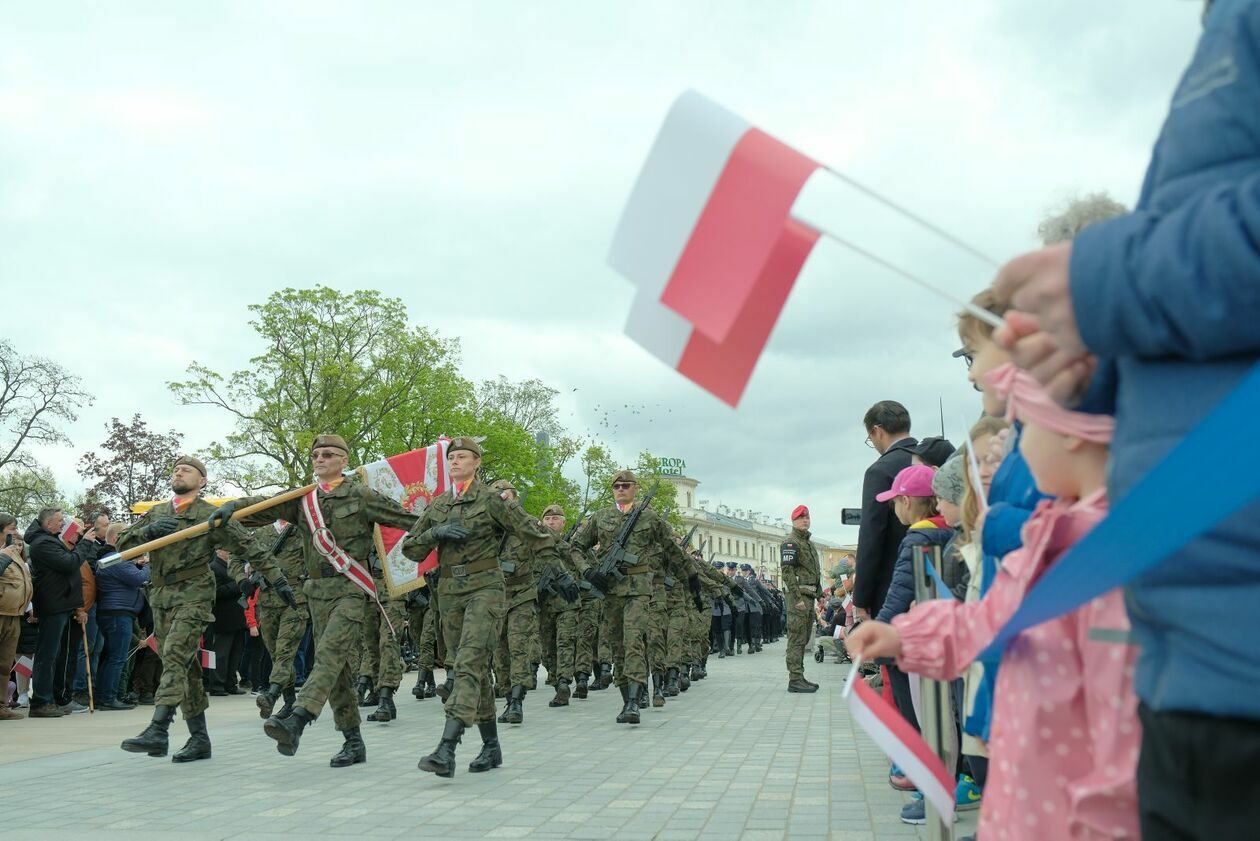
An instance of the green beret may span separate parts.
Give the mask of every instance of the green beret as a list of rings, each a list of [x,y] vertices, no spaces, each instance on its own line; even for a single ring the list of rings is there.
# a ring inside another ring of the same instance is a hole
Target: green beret
[[[614,484],[620,482],[627,482],[635,484],[639,484],[635,473],[631,470],[627,469],[620,471],[613,476],[610,484]]]
[[[557,504],[552,504],[543,511],[542,517],[553,516],[565,517],[566,516],[563,508]]]
[[[315,437],[311,447],[312,453],[316,448],[326,447],[339,449],[348,454],[348,445],[342,436],[334,434],[323,434]]]
[[[482,456],[482,451],[478,443],[471,437],[461,436],[451,440],[447,448],[448,457],[452,453],[461,450],[469,451],[479,458]]]
[[[174,463],[174,466],[186,465],[194,468],[206,479],[207,473],[204,463],[199,459],[190,455],[180,455]]]

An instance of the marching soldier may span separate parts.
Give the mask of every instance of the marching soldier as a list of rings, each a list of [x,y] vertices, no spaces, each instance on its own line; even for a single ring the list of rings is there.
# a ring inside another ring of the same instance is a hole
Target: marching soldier
[[[755,585],[755,579],[751,565],[745,563],[740,565],[735,579],[744,590],[746,595],[745,602],[748,608],[747,618],[743,624],[744,642],[748,647],[748,654],[756,653],[761,650],[758,643],[762,621],[764,607]]]
[[[734,560],[725,563],[725,572],[732,589],[733,634],[735,642],[735,647],[734,651],[727,650],[727,656],[743,653],[743,643],[747,635],[746,631],[750,609],[749,602],[749,594],[743,589],[743,578],[737,574],[738,564]]]
[[[500,565],[503,572],[506,604],[506,613],[498,643],[495,679],[499,687],[508,686],[508,704],[497,722],[523,724],[523,701],[527,691],[536,687],[536,677],[531,655],[533,639],[538,633],[538,603],[537,584],[539,572],[532,560],[532,551],[524,540],[511,532],[504,532],[499,551]],[[532,523],[532,519],[519,507],[517,490],[507,480],[498,480],[489,487],[498,492],[504,504],[516,509]]]
[[[481,464],[481,448],[472,438],[460,437],[450,442],[446,456],[452,487],[429,504],[406,537],[404,552],[419,563],[436,547],[439,551],[439,577],[437,589],[441,605],[442,630],[448,649],[448,665],[453,659],[454,683],[445,704],[446,720],[437,750],[419,760],[418,768],[446,778],[454,775],[455,750],[466,727],[477,724],[484,745],[469,767],[470,772],[485,772],[503,764],[490,683],[490,666],[507,608],[500,554],[505,535],[517,536],[543,565],[559,567],[554,534],[537,526],[520,507],[508,504],[499,494],[477,482],[476,474]],[[577,599],[577,582],[569,581],[567,593]]]
[[[296,695],[294,662],[308,624],[308,609],[304,593],[295,593],[296,606],[287,605],[273,587],[261,586],[255,609],[261,638],[272,662],[269,687],[255,698],[263,720],[271,716],[276,702],[283,696],[284,704],[276,714],[280,719],[291,715]],[[301,541],[293,537],[296,526],[278,521],[274,525],[254,530],[255,554],[270,554],[283,571],[286,580],[300,581],[304,573]],[[257,573],[251,573],[250,577],[242,581],[242,593],[248,598],[257,586]],[[251,568],[257,567],[257,562],[251,559]]]
[[[433,587],[430,581],[427,586],[409,591],[405,598],[408,614],[408,625],[417,653],[417,682],[411,693],[420,701],[436,696],[436,686],[434,672],[436,660],[436,630],[437,606]]]
[[[373,528],[376,524],[407,530],[417,519],[397,502],[344,475],[349,459],[348,443],[338,434],[317,435],[311,446],[311,458],[317,486],[306,495],[241,519],[244,525],[263,525],[279,517],[297,526],[296,538],[301,538],[306,579],[304,589],[310,609],[315,650],[314,664],[297,697],[292,715],[282,719],[274,714],[264,722],[264,732],[276,741],[278,753],[295,756],[304,728],[316,719],[327,702],[333,707],[335,728],[343,734],[344,745],[330,761],[331,767],[344,767],[366,761],[366,748],[359,730],[360,719],[351,677],[358,663],[364,618],[364,605],[373,587],[370,571],[364,566],[373,547]],[[264,496],[227,502],[209,517],[212,535],[230,521],[234,510],[265,500]]]
[[[402,631],[406,617],[405,597],[388,595],[382,562],[374,548],[368,555],[372,575],[377,588],[379,603],[370,599],[364,601],[364,626],[359,674],[369,676],[379,701],[378,708],[366,716],[368,721],[387,722],[397,718],[397,709],[393,698],[401,683],[404,668],[399,640],[395,634]]]
[[[787,600],[787,640],[785,660],[789,677],[788,692],[809,693],[817,691],[818,685],[804,678],[804,652],[808,645],[814,622],[814,603],[819,591],[820,563],[817,551],[810,541],[811,518],[807,507],[799,504],[793,511],[791,517],[793,529],[788,539],[781,544],[780,557],[784,595]]]
[[[550,656],[549,673],[554,677],[555,697],[548,703],[548,707],[561,707],[569,705],[571,683],[579,673],[580,663],[577,656],[578,619],[582,608],[581,600],[570,602],[551,592],[539,591],[539,624],[545,658]],[[561,563],[565,565],[571,578],[576,582],[581,573],[573,563],[569,545],[564,539],[565,513],[560,505],[550,505],[543,513],[542,521],[544,526],[556,534]]]
[[[626,543],[626,550],[637,557],[639,562],[619,571],[625,576],[615,583],[603,580],[596,569],[591,570],[590,583],[607,595],[604,601],[605,621],[609,623],[617,683],[625,705],[616,720],[620,723],[638,724],[640,700],[646,701],[648,666],[645,646],[651,623],[650,606],[653,590],[653,581],[667,569],[673,571],[686,562],[685,555],[674,540],[667,525],[660,515],[649,508],[643,511]],[[577,554],[584,554],[598,543],[605,554],[611,549],[626,517],[633,507],[638,488],[637,478],[631,470],[622,470],[614,476],[612,482],[614,505],[596,512],[579,530],[571,544]]]
[[[250,534],[235,522],[229,527],[149,551],[151,576],[148,598],[154,616],[154,634],[164,669],[155,695],[152,721],[139,736],[122,741],[122,750],[164,757],[168,750],[168,730],[177,706],[182,712],[191,737],[172,758],[173,762],[188,762],[212,757],[205,716],[208,703],[204,689],[200,656],[200,640],[213,616],[216,582],[209,563],[216,547],[244,553],[250,545]],[[196,525],[216,509],[200,496],[207,482],[205,465],[197,458],[184,455],[177,459],[169,482],[174,498],[156,505],[118,537],[117,550],[122,551]],[[270,558],[258,558],[258,566],[283,602],[295,607],[298,602],[280,567]]]

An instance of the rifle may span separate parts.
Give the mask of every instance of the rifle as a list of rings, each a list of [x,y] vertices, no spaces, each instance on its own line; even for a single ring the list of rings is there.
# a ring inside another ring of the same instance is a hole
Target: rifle
[[[660,482],[656,481],[640,504],[634,507],[624,520],[622,526],[598,567],[598,573],[607,582],[619,582],[626,577],[621,568],[637,565],[639,558],[626,550],[627,545],[632,532],[644,511],[650,504],[659,486]]]
[[[566,543],[571,542],[578,529],[582,524],[589,510],[589,504],[583,507],[583,510],[565,535],[563,539]]]
[[[288,523],[279,536],[272,548],[270,554],[274,557],[279,555],[287,541],[291,538],[292,534],[296,531],[296,523]]]
[[[698,529],[698,525],[694,525],[684,538],[681,545],[684,549],[688,548],[693,537]]]

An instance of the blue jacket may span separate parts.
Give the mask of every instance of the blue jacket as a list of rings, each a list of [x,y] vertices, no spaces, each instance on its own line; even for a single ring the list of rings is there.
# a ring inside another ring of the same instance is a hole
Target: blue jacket
[[[96,574],[96,583],[97,589],[96,602],[98,614],[102,611],[124,611],[134,614],[140,613],[144,606],[144,596],[141,588],[150,582],[150,570],[147,564],[141,569],[131,562],[122,562],[98,570]]]
[[[895,617],[908,611],[915,598],[915,591],[913,565],[913,551],[915,546],[936,546],[945,547],[955,532],[950,528],[933,525],[931,521],[922,521],[911,526],[901,542],[887,594],[876,618],[883,622],[889,622]]]
[[[1071,292],[1081,337],[1102,362],[1084,404],[1087,410],[1115,414],[1117,425],[1108,480],[1112,509],[1123,504],[1126,493],[1222,400],[1260,359],[1260,0],[1216,0],[1208,11],[1198,49],[1172,98],[1170,111],[1154,149],[1138,204],[1132,214],[1085,228],[1074,242],[1070,266]],[[1142,647],[1135,676],[1136,694],[1151,708],[1260,719],[1260,648],[1255,641],[1255,613],[1260,601],[1260,505],[1258,500],[1126,587],[1127,601],[1136,643]],[[1255,447],[1242,429],[1238,441],[1221,441],[1222,459],[1232,446]]]

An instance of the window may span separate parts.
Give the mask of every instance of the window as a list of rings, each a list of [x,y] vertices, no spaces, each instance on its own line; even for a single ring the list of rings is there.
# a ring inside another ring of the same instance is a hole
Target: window
[[[692,495],[689,490],[686,495],[686,507],[691,508],[692,506]]]

